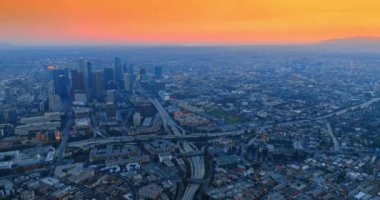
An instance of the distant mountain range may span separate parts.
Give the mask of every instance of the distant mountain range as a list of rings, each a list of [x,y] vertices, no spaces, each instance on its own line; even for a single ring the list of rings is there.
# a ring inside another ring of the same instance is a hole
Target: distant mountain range
[[[0,42],[0,48],[4,49],[5,48],[13,48],[18,46],[13,44]]]
[[[344,45],[351,44],[355,45],[360,44],[370,44],[370,45],[374,43],[374,42],[380,44],[380,37],[373,37],[367,36],[369,37],[363,36],[359,36],[355,37],[351,37],[345,38],[332,39],[323,41],[320,43],[331,44],[346,44]]]
[[[336,39],[326,40],[318,43],[312,44],[310,46],[319,50],[331,51],[344,52],[369,52],[380,53],[380,37],[367,37],[362,36],[358,37],[340,38]]]
[[[307,50],[327,52],[357,53],[380,53],[380,37],[359,36],[357,37],[353,37],[332,39],[319,42],[306,44],[284,45],[258,45],[252,45],[252,47],[258,47],[279,48],[277,47],[288,49],[288,50],[293,48],[301,50]],[[0,42],[0,49],[23,49],[26,47],[29,49],[35,47],[28,45],[26,46],[22,45],[18,45],[4,42]],[[49,49],[53,49],[61,47],[70,48],[72,47],[68,46],[34,46],[37,47],[43,47]],[[100,46],[88,46],[84,45],[81,47],[102,47]],[[186,46],[180,45],[178,46],[186,48]],[[108,45],[107,47],[112,47],[112,45]],[[149,47],[149,45],[144,45],[145,47]],[[203,45],[195,45],[200,47]],[[174,44],[173,47],[177,47]],[[72,48],[76,48],[74,45]],[[171,47],[172,45],[167,46]]]

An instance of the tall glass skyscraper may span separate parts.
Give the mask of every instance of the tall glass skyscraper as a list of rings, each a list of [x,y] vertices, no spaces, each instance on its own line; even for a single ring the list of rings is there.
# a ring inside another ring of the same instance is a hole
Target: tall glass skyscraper
[[[110,67],[106,67],[108,68],[104,68],[104,73],[103,71],[104,77],[104,86],[106,90],[111,90],[115,89],[114,73],[114,69]]]
[[[122,82],[124,72],[123,71],[122,60],[120,58],[116,57],[115,58],[114,69],[115,77],[114,75],[116,86],[117,84],[117,88],[120,88],[120,84],[122,84],[123,80]]]
[[[104,100],[104,95],[105,93],[103,81],[103,76],[102,71],[92,71],[91,74],[91,81],[92,95],[91,95],[93,99],[96,99],[100,101]]]
[[[162,67],[160,66],[156,66],[154,70],[155,70],[154,73],[156,78],[161,78],[162,74]]]
[[[85,82],[84,73],[80,71],[76,70],[71,70],[71,83],[72,91],[73,93],[80,92],[85,92]]]
[[[69,96],[69,76],[69,72],[67,68],[63,69],[54,69],[52,72],[54,88],[55,94],[59,95],[61,98],[65,98]]]

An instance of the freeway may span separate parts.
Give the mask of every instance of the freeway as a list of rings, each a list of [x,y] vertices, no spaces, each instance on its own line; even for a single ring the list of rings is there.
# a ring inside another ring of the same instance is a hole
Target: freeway
[[[332,129],[330,123],[327,122],[326,124],[328,133],[329,135],[332,139],[334,145],[334,149],[335,151],[339,151],[339,143],[335,135],[334,134]]]
[[[61,134],[62,134],[62,139],[56,155],[56,160],[55,164],[59,166],[62,162],[63,155],[65,150],[68,143],[69,135],[69,131],[73,123],[71,106],[70,105],[72,104],[68,104],[66,108],[67,117],[68,117],[66,124]]]
[[[274,124],[262,126],[253,127],[249,129],[245,129],[227,132],[217,133],[194,133],[187,136],[181,126],[178,126],[163,107],[157,99],[149,99],[155,107],[163,120],[163,124],[168,133],[172,133],[172,135],[166,135],[162,136],[156,135],[141,135],[133,136],[111,137],[100,139],[93,138],[89,140],[69,143],[68,146],[81,147],[88,145],[109,143],[110,142],[134,142],[137,140],[162,139],[184,139],[180,143],[180,152],[183,154],[190,154],[198,151],[194,145],[184,140],[189,139],[203,138],[208,139],[216,137],[231,136],[236,136],[244,134],[251,131],[253,129],[265,129],[274,127]],[[290,126],[297,124],[304,123],[326,119],[334,116],[338,116],[358,109],[363,109],[379,101],[380,101],[380,97],[367,102],[328,114],[308,119],[298,120],[288,122],[284,122],[276,124],[277,127]],[[204,156],[193,156],[188,158],[190,164],[191,176],[191,180],[204,180],[205,172]],[[182,197],[183,200],[189,200],[194,199],[196,192],[200,189],[201,183],[192,182],[187,185]],[[338,142],[328,124],[328,130],[330,135],[333,139],[334,145],[334,152],[329,153],[348,153],[339,151],[339,147]],[[60,160],[62,159],[62,155],[67,142],[66,133],[65,135],[58,152]]]
[[[210,133],[199,133],[185,134],[185,131],[183,129],[179,129],[177,124],[173,121],[166,111],[156,99],[152,100],[152,102],[157,109],[160,115],[163,120],[164,126],[170,126],[172,131],[174,135],[141,135],[131,136],[109,137],[102,139],[94,138],[92,139],[74,142],[70,142],[68,146],[75,147],[82,147],[90,145],[102,144],[116,142],[132,142],[137,140],[144,141],[142,140],[161,139],[192,139],[209,138],[229,136],[237,136],[242,135],[254,129],[261,130],[274,127],[274,124],[269,125],[259,126],[238,130],[226,132]],[[298,124],[326,119],[335,115],[341,115],[350,111],[353,111],[358,109],[362,109],[371,105],[376,102],[380,101],[380,98],[376,98],[364,103],[341,110],[332,113],[317,117],[309,119],[298,120],[286,122],[282,122],[275,125],[278,127],[290,126]]]
[[[200,133],[188,135],[158,135],[154,134],[146,135],[121,136],[114,137],[98,138],[93,138],[85,140],[79,141],[70,142],[69,141],[68,146],[72,147],[76,147],[80,148],[93,145],[105,144],[108,143],[127,142],[144,141],[158,139],[178,140],[187,139],[210,139],[218,137],[229,136],[237,136],[242,135],[247,132],[240,130],[238,131],[234,131],[222,133],[216,133],[210,134],[204,133]]]
[[[149,99],[157,110],[163,121],[164,125],[170,127],[172,133],[176,136],[185,136],[185,131],[183,128],[176,124],[174,120],[170,116],[157,99]],[[193,156],[188,159],[190,164],[191,172],[191,178],[199,180],[204,178],[205,173],[204,156]],[[194,199],[195,194],[201,185],[196,183],[190,183],[186,188],[184,193],[182,197],[183,200],[190,200]],[[181,153],[190,153],[196,151],[198,151],[197,147],[193,144],[186,141],[180,141],[180,149]]]
[[[376,98],[364,103],[357,105],[328,114],[312,118],[285,122],[261,126],[252,127],[248,129],[244,129],[227,132],[215,133],[194,133],[186,135],[184,129],[178,125],[176,123],[162,106],[160,102],[156,99],[148,98],[156,108],[163,122],[163,124],[168,133],[172,133],[172,135],[142,135],[130,136],[110,137],[99,139],[95,138],[87,140],[75,142],[70,142],[68,145],[72,147],[83,147],[89,145],[104,144],[114,142],[134,142],[137,140],[166,139],[184,139],[180,142],[181,146],[180,151],[184,154],[198,151],[196,147],[191,143],[184,140],[189,139],[203,138],[208,139],[216,137],[231,136],[238,136],[249,132],[253,129],[265,129],[274,127],[291,126],[297,124],[323,120],[334,116],[338,116],[346,113],[352,111],[365,108],[375,103],[380,101],[380,98]],[[190,163],[191,171],[191,179],[198,180],[202,180],[205,174],[204,169],[204,156],[193,156],[188,159]],[[185,190],[182,199],[193,199],[197,190],[198,190],[201,184],[194,183],[190,183]],[[63,133],[63,139],[58,152],[58,158],[60,164],[63,152],[67,142],[68,134],[64,131],[66,134]],[[340,149],[339,148],[333,138],[335,151]],[[66,123],[65,131],[70,126]]]
[[[163,121],[164,126],[168,126],[170,127],[173,134],[176,135],[181,135],[185,134],[185,130],[181,127],[174,122],[176,121],[174,121],[156,98],[148,100],[154,105]]]
[[[274,127],[274,124],[269,125],[259,126],[238,130],[226,132],[210,133],[194,133],[186,135],[184,129],[179,129],[177,124],[173,121],[166,111],[162,107],[160,103],[156,99],[151,101],[156,107],[160,115],[163,120],[164,126],[170,126],[172,131],[174,135],[144,135],[128,136],[112,137],[108,137],[104,139],[99,139],[95,138],[76,142],[70,142],[68,146],[75,147],[84,147],[82,146],[101,144],[116,142],[132,142],[136,140],[166,139],[186,139],[209,138],[229,136],[237,136],[242,135],[254,129],[261,130]],[[367,102],[328,114],[321,116],[316,117],[309,119],[305,119],[286,122],[282,122],[275,125],[278,127],[290,126],[298,124],[326,119],[335,115],[341,115],[347,112],[365,108],[379,101],[380,101],[380,98],[376,98]]]
[[[320,120],[325,119],[331,117],[335,115],[338,116],[346,113],[352,111],[359,109],[363,109],[371,105],[380,101],[380,97],[376,98],[375,98],[368,101],[351,107],[334,112],[326,115],[320,116],[313,119],[318,120]]]
[[[195,157],[190,157],[189,160],[191,171],[191,177],[189,178],[196,180],[201,180],[204,178],[205,172],[204,164],[204,160],[203,156],[197,156]],[[197,190],[200,188],[200,184],[196,183],[190,183],[187,187],[183,195],[182,199],[189,200],[194,199],[194,196]],[[197,148],[191,143],[184,141],[180,147],[180,152],[183,153],[187,153],[197,151]]]

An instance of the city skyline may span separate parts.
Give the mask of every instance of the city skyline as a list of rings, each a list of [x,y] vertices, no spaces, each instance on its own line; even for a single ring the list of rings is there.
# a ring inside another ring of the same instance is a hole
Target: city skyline
[[[51,1],[43,0],[33,1],[29,0],[17,1],[3,0],[0,10],[0,41],[5,43],[35,45],[56,44],[60,45],[83,44],[295,44],[311,43],[325,40],[358,36],[380,36],[380,23],[377,11],[380,6],[380,2],[371,0],[361,1],[344,1],[340,0],[328,1],[304,1],[296,0],[274,1],[269,2],[260,0],[235,2],[223,0],[219,1],[153,1],[149,0],[139,1],[111,1],[99,0],[95,2],[86,0],[76,1]]]
[[[380,19],[380,1],[364,0],[228,0],[0,0],[0,199],[35,200],[223,200],[333,200],[337,199],[380,200]]]

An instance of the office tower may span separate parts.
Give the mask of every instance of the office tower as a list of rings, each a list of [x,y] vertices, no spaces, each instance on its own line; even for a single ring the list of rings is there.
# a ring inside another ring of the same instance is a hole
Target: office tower
[[[140,68],[139,71],[139,80],[142,81],[144,76],[145,76],[146,72],[145,68]]]
[[[112,103],[112,105],[115,101],[115,90],[107,90],[106,93],[106,103]]]
[[[50,81],[48,88],[48,107],[49,111],[58,111],[62,109],[62,104],[60,100],[58,95],[56,95],[54,90],[54,86]]]
[[[59,95],[62,98],[67,98],[69,95],[69,75],[67,67],[66,69],[55,69],[52,71],[53,81],[54,86],[55,94]]]
[[[133,115],[133,125],[136,127],[140,126],[141,122],[141,118],[142,118],[139,112],[135,112]]]
[[[156,111],[156,110],[153,104],[149,102],[142,101],[137,104],[138,109],[140,113],[143,117],[153,117],[155,115]]]
[[[114,78],[116,85],[117,88],[120,88],[120,84],[122,83],[123,75],[122,60],[120,58],[116,57],[115,56],[114,72],[115,75]]]
[[[156,66],[154,70],[155,70],[154,73],[156,78],[161,78],[162,76],[162,67],[158,66]]]
[[[132,89],[131,85],[130,76],[128,73],[125,73],[124,76],[124,89],[129,91],[130,90]]]
[[[80,58],[78,67],[78,71],[81,72],[85,73],[86,69],[86,62],[88,61],[84,60],[86,59]]]
[[[103,75],[101,71],[92,71],[91,74],[91,84],[92,94],[92,98],[101,101],[104,99],[104,92],[103,77],[102,77]]]
[[[135,78],[134,73],[134,67],[131,63],[131,65],[127,65],[127,63],[124,63],[124,73],[128,73],[129,75],[129,81],[132,88],[134,83]],[[123,74],[123,79],[125,79],[124,75]],[[123,89],[125,89],[124,86],[125,86],[124,84]],[[125,85],[125,82],[124,83]]]
[[[165,90],[165,82],[161,80],[156,80],[154,83],[154,91],[158,93],[160,91]]]
[[[116,117],[116,113],[115,100],[115,90],[107,90],[106,93],[106,101],[105,108],[107,116],[112,118],[115,117]]]
[[[0,112],[0,123],[16,123],[17,121],[17,114],[16,109],[7,108],[5,109],[1,109]]]
[[[74,99],[77,103],[82,104],[86,104],[87,102],[87,98],[88,100],[87,94],[79,93],[75,93],[74,95]]]
[[[56,112],[54,111],[58,111],[62,109],[62,104],[60,100],[58,95],[56,95],[53,93],[48,95],[48,103],[49,111]]]
[[[123,71],[126,73],[128,73],[128,68],[129,66],[127,62],[128,61],[124,61],[123,67]]]
[[[46,103],[45,101],[41,101],[40,103],[39,101],[39,111],[41,112],[45,112],[46,110],[45,106],[46,108],[45,104],[46,106],[45,102]]]
[[[145,75],[146,73],[146,69],[144,68],[140,68],[139,73],[140,71],[140,75]]]
[[[92,67],[92,63],[90,61],[86,61],[86,65],[85,63],[86,68],[85,73],[86,87],[88,90],[89,91],[91,87],[91,77]]]
[[[72,93],[74,94],[80,92],[85,92],[85,82],[84,73],[77,70],[71,70],[71,79]]]
[[[127,69],[127,73],[129,74],[131,86],[133,87],[134,82],[135,80],[134,67],[133,65],[129,65]]]
[[[113,68],[104,68],[104,84],[105,84],[104,86],[106,90],[110,90],[115,89],[114,78],[114,72]]]

